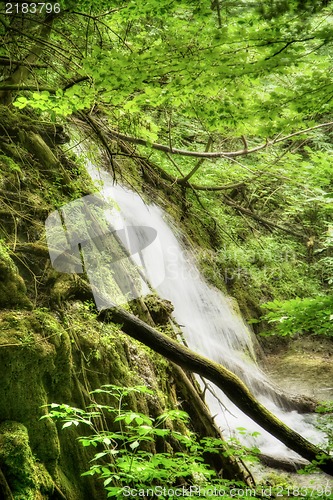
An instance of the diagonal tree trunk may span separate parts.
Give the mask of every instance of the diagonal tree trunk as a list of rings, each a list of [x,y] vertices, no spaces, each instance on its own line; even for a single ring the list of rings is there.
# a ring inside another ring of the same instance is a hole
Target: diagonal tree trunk
[[[99,320],[112,321],[123,324],[122,330],[127,334],[183,368],[196,373],[208,379],[219,387],[236,406],[268,432],[294,451],[310,462],[314,461],[319,462],[318,467],[323,471],[333,476],[333,457],[308,441],[277,418],[254,397],[242,381],[234,374],[222,366],[194,352],[170,338],[165,334],[158,331],[123,309],[118,308],[110,310],[102,310],[99,316]]]

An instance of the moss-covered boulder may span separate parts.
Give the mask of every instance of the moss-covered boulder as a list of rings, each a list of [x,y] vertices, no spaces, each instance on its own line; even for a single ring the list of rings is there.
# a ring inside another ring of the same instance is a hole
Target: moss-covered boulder
[[[26,288],[23,280],[9,255],[9,254],[4,245],[0,241],[0,305],[7,308],[20,306],[23,307],[31,307],[31,303],[26,294]]]
[[[6,431],[6,443],[0,454],[0,466],[13,493],[15,500],[40,500],[44,498],[45,484],[50,485],[52,479],[56,496],[58,490],[69,500],[104,499],[105,495],[102,483],[90,477],[80,477],[88,469],[95,450],[82,447],[76,439],[90,430],[85,427],[62,429],[62,425],[48,418],[40,419],[48,413],[48,404],[63,403],[84,409],[94,401],[89,392],[106,384],[113,384],[122,386],[147,385],[153,389],[154,394],[133,396],[129,404],[133,410],[155,417],[168,408],[176,407],[178,403],[174,377],[170,375],[170,365],[122,333],[120,324],[104,324],[96,319],[93,303],[76,301],[60,313],[52,313],[45,309],[26,311],[0,310],[0,423]],[[28,471],[21,478],[20,471],[12,465],[11,447],[18,430],[20,445]],[[112,405],[113,401],[106,395],[101,404]],[[106,423],[111,429],[114,424],[111,420]],[[26,496],[15,496],[23,491]],[[51,495],[46,498],[57,498]]]
[[[54,481],[43,464],[36,459],[31,450],[28,431],[24,425],[18,422],[8,421],[0,423],[0,465],[9,487],[15,500],[45,500],[51,497],[54,491]]]

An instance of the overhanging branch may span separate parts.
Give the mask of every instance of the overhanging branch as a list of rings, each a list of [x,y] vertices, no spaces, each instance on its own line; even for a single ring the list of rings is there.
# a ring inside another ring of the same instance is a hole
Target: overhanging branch
[[[9,91],[7,92],[18,91],[24,91],[41,92],[46,91],[50,93],[50,94],[54,94],[56,93],[56,89],[48,87],[32,85],[16,84],[5,84],[0,86],[0,92]]]
[[[306,240],[306,235],[288,228],[280,225],[270,220],[265,218],[254,212],[236,203],[228,197],[224,196],[225,203],[241,213],[252,218],[253,219],[258,221],[258,222],[270,227],[275,228],[282,231],[292,235],[302,240]]]
[[[172,154],[201,158],[213,159],[218,158],[233,158],[238,156],[242,156],[258,152],[267,148],[295,137],[309,132],[318,129],[330,126],[333,126],[333,121],[321,124],[286,135],[282,137],[276,137],[275,139],[269,140],[262,144],[253,148],[246,148],[235,151],[202,152],[185,150],[174,148],[158,143],[150,143],[144,139],[126,135],[111,129],[108,131],[111,138],[123,140],[132,143],[141,145]]]
[[[234,183],[217,186],[206,186],[198,185],[191,183],[190,187],[191,187],[196,190],[203,191],[225,191],[230,189],[234,189],[241,188],[246,186],[246,182],[236,182],[238,183]]]
[[[35,62],[30,62],[24,61],[14,60],[8,57],[4,56],[0,57],[0,66],[16,66],[14,65],[26,66],[36,68],[47,68],[48,66],[49,65]]]
[[[50,35],[54,18],[54,14],[49,14],[45,19],[42,27],[39,34],[39,40],[35,44],[19,66],[17,66],[13,73],[4,81],[4,85],[15,85],[25,81],[29,74],[29,64],[37,62],[43,50],[43,46],[42,41],[47,40]],[[9,91],[4,89],[0,89],[0,100],[5,104],[9,104],[11,100],[11,96]]]
[[[201,158],[190,172],[184,177],[177,182],[180,184],[186,184],[194,174],[195,174],[202,164],[204,162],[205,158]],[[212,143],[212,140],[211,135],[208,140],[206,148],[205,147],[205,152],[209,152],[209,149]]]
[[[0,91],[26,91],[39,92],[48,91],[51,95],[56,94],[58,89],[53,88],[49,87],[35,85],[15,84],[5,84],[0,86]],[[88,80],[91,78],[88,76],[83,76],[76,79],[73,79],[67,82],[61,89],[63,92],[67,90],[77,84]]]

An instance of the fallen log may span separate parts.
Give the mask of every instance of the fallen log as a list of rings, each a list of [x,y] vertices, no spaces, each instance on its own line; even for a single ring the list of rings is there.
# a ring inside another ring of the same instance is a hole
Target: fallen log
[[[133,315],[119,307],[112,309],[105,309],[100,312],[98,319],[108,322],[115,322],[123,325],[122,330],[127,334],[183,368],[198,374],[208,379],[220,388],[235,405],[264,429],[294,451],[310,462],[316,462],[318,468],[333,477],[333,457],[308,441],[295,431],[290,428],[275,416],[255,398],[243,382],[237,376],[227,369],[203,356],[192,351],[183,345],[171,339],[165,334],[158,331]]]

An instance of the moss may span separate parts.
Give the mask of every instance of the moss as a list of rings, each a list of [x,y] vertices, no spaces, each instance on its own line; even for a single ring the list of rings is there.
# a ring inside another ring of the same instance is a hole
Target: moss
[[[251,289],[251,287],[247,288],[242,285],[242,283],[237,283],[229,287],[229,291],[236,300],[238,305],[238,308],[242,313],[243,318],[247,321],[254,319],[259,319],[262,315],[262,311],[260,307],[260,301],[254,290]]]
[[[27,428],[21,423],[11,421],[7,421],[0,424],[0,459],[1,467],[6,477],[6,479],[13,494],[14,500],[29,500],[46,499],[53,493],[54,483],[50,475],[42,464],[37,462],[31,451],[28,432]]]
[[[167,300],[163,300],[156,295],[149,295],[144,298],[144,302],[147,307],[151,317],[156,325],[163,325],[167,324],[170,318],[174,308],[171,302]]]
[[[0,241],[0,302],[3,307],[11,307],[16,306],[27,307],[31,307],[31,302],[27,297],[25,284],[12,260],[9,255],[4,245]]]
[[[48,392],[52,390],[55,383],[54,376],[56,369],[56,350],[53,344],[45,339],[53,337],[54,332],[45,328],[42,334],[35,331],[34,326],[36,319],[33,313],[25,312],[2,312],[0,317],[1,337],[0,360],[0,375],[2,382],[0,389],[0,413],[2,420],[17,420],[26,425],[29,431],[31,446],[38,459],[44,463],[50,472],[54,470],[59,454],[59,445],[54,422],[39,421],[40,416],[46,411],[40,407],[48,403]],[[66,394],[65,380],[63,380],[63,388],[59,387],[61,393]],[[70,360],[66,360],[70,367]]]
[[[1,170],[5,173],[9,172],[7,171],[21,173],[22,171],[19,165],[10,157],[1,154],[0,157],[0,170]]]

